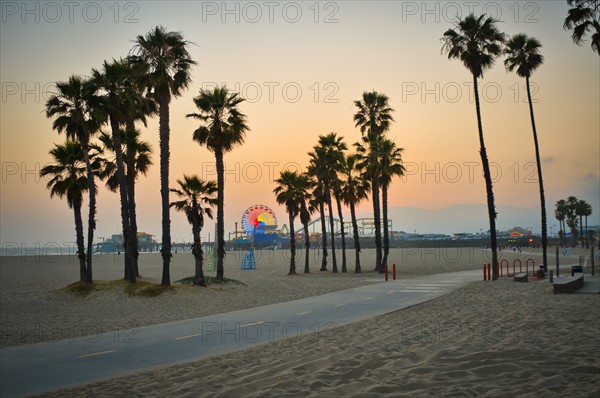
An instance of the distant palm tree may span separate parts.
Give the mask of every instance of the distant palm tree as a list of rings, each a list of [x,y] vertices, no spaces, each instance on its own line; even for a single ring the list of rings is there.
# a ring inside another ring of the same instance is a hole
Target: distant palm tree
[[[589,203],[585,203],[585,205],[583,208],[583,216],[585,217],[586,241],[586,247],[590,248],[590,245],[593,245],[592,236],[593,238],[593,232],[588,229],[588,217],[591,216],[592,212],[592,207]]]
[[[569,196],[566,201],[567,203],[567,213],[566,218],[567,226],[570,228],[572,236],[572,244],[574,247],[577,246],[578,231],[577,228],[579,223],[578,216],[578,212],[579,200],[573,196]]]
[[[86,167],[89,196],[88,237],[86,259],[86,282],[91,284],[93,280],[92,263],[94,230],[96,226],[95,216],[96,212],[96,191],[94,169],[90,160],[90,138],[98,131],[102,121],[92,117],[90,101],[94,91],[88,81],[78,76],[71,76],[67,82],[56,82],[57,93],[48,99],[45,106],[47,118],[55,117],[52,128],[60,133],[64,131],[68,139],[78,141],[81,146]]]
[[[193,133],[193,139],[201,145],[206,147],[215,154],[217,174],[218,199],[217,216],[217,279],[222,280],[224,276],[224,259],[225,255],[224,226],[224,154],[233,150],[236,146],[244,143],[245,135],[249,129],[246,123],[246,116],[238,110],[238,105],[245,100],[237,95],[239,93],[232,93],[224,86],[208,90],[201,89],[198,96],[192,99],[200,113],[193,113],[186,116],[200,120],[201,124]]]
[[[302,182],[300,182],[301,176],[295,171],[290,171],[286,170],[281,172],[280,177],[274,181],[278,184],[273,192],[276,194],[276,200],[278,204],[285,205],[289,218],[290,248],[291,253],[290,260],[289,275],[296,275],[295,254],[296,250],[295,241],[295,235],[294,220],[300,211],[301,204],[304,196],[302,192]]]
[[[380,156],[381,170],[380,183],[382,190],[383,229],[384,234],[383,239],[383,255],[382,266],[387,265],[389,250],[389,237],[388,214],[388,189],[394,176],[404,176],[405,169],[403,164],[402,155],[404,149],[397,147],[393,140],[385,138],[380,141]]]
[[[40,170],[40,177],[51,177],[47,184],[51,197],[56,195],[60,198],[66,197],[69,208],[73,209],[76,235],[77,254],[80,266],[80,281],[86,281],[86,257],[85,253],[83,225],[81,210],[83,199],[83,195],[88,189],[88,181],[86,171],[86,167],[81,144],[75,141],[67,141],[61,145],[56,144],[49,152],[52,155],[54,163],[47,165]]]
[[[447,30],[441,40],[444,44],[442,50],[447,53],[449,59],[459,59],[471,73],[473,77],[480,146],[480,153],[486,185],[488,212],[490,228],[493,270],[493,280],[497,279],[499,274],[498,267],[496,229],[496,213],[489,162],[485,145],[481,116],[478,85],[478,78],[482,78],[484,71],[492,66],[496,58],[502,51],[502,46],[506,36],[495,27],[498,21],[491,17],[485,18],[485,14],[477,18],[471,13],[464,20],[460,20],[453,29]]]
[[[592,50],[600,55],[600,24],[599,20],[600,14],[600,0],[567,0],[568,5],[572,7],[569,11],[563,25],[564,29],[572,30],[572,38],[574,43],[580,46],[583,44],[585,36],[591,31],[591,44]]]
[[[137,259],[137,222],[135,192],[135,183],[139,175],[146,175],[152,163],[151,156],[152,150],[150,144],[139,139],[140,135],[139,130],[129,130],[121,131],[121,141],[123,148],[123,156],[125,164],[126,179],[129,202],[129,214],[131,222],[130,227],[130,233],[136,237],[135,241],[134,252],[135,259]],[[105,185],[111,192],[116,192],[119,186],[119,182],[116,173],[116,165],[114,161],[105,157],[102,177],[106,179]],[[113,151],[112,147],[113,143],[112,137],[106,133],[102,133],[99,138],[103,146],[104,151]],[[140,277],[137,261],[133,261],[133,265],[136,277]]]
[[[360,254],[361,250],[360,245],[358,227],[356,216],[356,205],[362,200],[367,199],[370,186],[368,179],[363,178],[362,174],[357,166],[359,160],[359,156],[355,154],[347,157],[344,167],[341,171],[341,177],[343,181],[342,190],[342,198],[345,204],[350,207],[353,230],[353,236],[355,252],[355,273],[361,273]]]
[[[333,185],[337,175],[337,171],[343,155],[343,151],[347,149],[346,145],[343,141],[343,137],[338,137],[336,133],[331,133],[327,135],[320,135],[318,143],[308,155],[311,157],[309,169],[315,170],[314,173],[323,185],[323,193],[328,206],[331,237],[332,267],[332,272],[337,274],[338,270],[335,249],[335,234],[334,215],[331,194],[332,196]]]
[[[217,204],[217,200],[214,196],[217,190],[216,182],[210,181],[204,181],[195,175],[190,176],[184,175],[182,179],[177,180],[179,188],[172,188],[170,191],[176,194],[181,200],[173,202],[169,205],[184,213],[192,227],[193,240],[192,251],[195,261],[195,266],[194,285],[202,286],[206,286],[203,270],[203,253],[200,234],[204,224],[204,217],[213,218],[211,207]]]
[[[583,218],[588,212],[588,211],[591,206],[584,200],[578,200],[578,201],[575,207],[575,212],[579,219],[580,234],[581,244],[584,248],[586,244],[586,233],[584,233],[584,225]]]
[[[389,98],[385,95],[372,90],[371,92],[364,92],[361,99],[354,102],[357,110],[353,117],[355,123],[355,127],[359,127],[363,137],[363,142],[368,144],[369,156],[372,160],[376,158],[376,147],[378,142],[389,129],[390,125],[394,120],[391,114],[394,110],[389,105]],[[380,190],[378,169],[373,162],[370,167],[366,169],[371,180],[371,189],[374,215],[376,254],[376,263],[375,270],[383,273],[382,259],[381,222]],[[364,159],[366,151],[362,154]]]
[[[565,243],[566,228],[565,221],[567,214],[567,208],[568,206],[566,200],[558,200],[555,205],[555,218],[559,221],[559,225],[560,231],[559,230],[560,244],[562,245],[566,244]]]
[[[506,44],[504,52],[507,56],[504,62],[507,70],[513,72],[515,69],[518,76],[525,78],[528,98],[531,122],[532,126],[538,175],[540,197],[543,263],[546,268],[548,266],[547,251],[547,221],[544,188],[541,164],[541,160],[533,107],[530,88],[530,79],[532,72],[542,65],[544,58],[539,52],[541,44],[535,37],[529,37],[525,34],[516,34]]]
[[[163,271],[161,285],[170,286],[171,233],[169,205],[169,178],[170,138],[169,111],[171,99],[180,96],[189,85],[191,81],[190,71],[192,66],[196,64],[192,59],[188,51],[189,42],[185,40],[180,32],[168,32],[163,26],[158,26],[144,36],[137,36],[130,60],[137,68],[141,70],[140,75],[147,77],[145,82],[149,96],[155,100],[158,106],[159,116],[160,156],[161,200],[162,208],[162,245]]]

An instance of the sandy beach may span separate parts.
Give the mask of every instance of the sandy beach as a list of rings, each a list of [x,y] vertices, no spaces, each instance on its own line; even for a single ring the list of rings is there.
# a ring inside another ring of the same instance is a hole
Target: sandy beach
[[[496,282],[478,282],[429,302],[383,316],[322,332],[318,335],[288,339],[192,363],[150,371],[43,395],[60,397],[83,396],[257,396],[362,396],[597,396],[600,390],[600,295],[554,295],[548,282],[515,283],[507,278]],[[318,271],[318,261],[312,261],[313,273],[289,277],[283,252],[275,252],[272,259],[262,252],[255,271],[241,271],[233,252],[227,255],[226,276],[241,281],[246,285],[229,285],[204,289],[182,286],[155,298],[130,297],[117,291],[96,292],[82,299],[60,289],[75,279],[77,270],[75,263],[16,257],[5,260],[1,266],[3,346],[63,338],[59,333],[41,333],[49,324],[61,325],[60,331],[81,332],[90,321],[109,330],[117,324],[139,326],[223,312],[296,299],[381,281],[383,277],[373,273],[336,275]],[[489,255],[480,249],[417,249],[393,250],[391,256],[402,278],[479,268]],[[122,274],[120,259],[108,255],[97,262],[95,274],[97,279],[113,280]],[[172,281],[191,275],[191,253],[179,253],[174,256]],[[157,280],[160,275],[160,257],[154,254],[142,255],[141,270],[146,279]],[[575,250],[569,258],[561,257],[561,264],[576,263],[579,252]],[[29,325],[29,333],[15,333],[14,325]],[[362,257],[367,270],[373,253],[365,250]],[[537,258],[537,253],[521,253],[521,258]],[[508,260],[516,253],[503,253]]]

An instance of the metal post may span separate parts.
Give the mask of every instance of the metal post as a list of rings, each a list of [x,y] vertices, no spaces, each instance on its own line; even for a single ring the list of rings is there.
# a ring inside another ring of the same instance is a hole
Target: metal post
[[[592,244],[591,251],[591,273],[593,277],[595,273],[595,264],[594,251],[594,247]]]
[[[549,276],[550,280],[549,279],[550,283],[553,283],[553,270],[550,270],[550,278]]]

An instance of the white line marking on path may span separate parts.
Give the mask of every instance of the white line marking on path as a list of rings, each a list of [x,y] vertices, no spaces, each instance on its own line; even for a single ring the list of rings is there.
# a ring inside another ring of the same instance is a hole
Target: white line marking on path
[[[257,321],[259,322],[254,322],[246,324],[241,325],[240,327],[246,327],[258,325],[264,324],[264,321]]]
[[[177,340],[181,340],[190,338],[195,337],[202,336],[202,333],[196,333],[198,334],[193,334],[185,336],[176,337],[175,339]]]
[[[340,304],[336,304],[335,307],[340,307],[345,306],[348,304],[346,303],[342,303]]]
[[[374,299],[374,297],[370,296],[372,297],[367,297],[364,299],[365,301]]]
[[[102,355],[114,352],[117,350],[108,350],[106,351],[98,352],[89,354],[79,355],[78,358],[84,358],[96,356]]]
[[[307,311],[299,313],[295,314],[298,316],[300,316],[305,315],[313,312],[311,311]]]

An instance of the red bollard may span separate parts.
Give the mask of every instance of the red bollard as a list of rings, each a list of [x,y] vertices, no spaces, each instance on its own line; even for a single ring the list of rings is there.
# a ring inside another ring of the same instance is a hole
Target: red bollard
[[[484,264],[483,267],[483,280],[486,281],[487,281],[487,277],[486,264]]]
[[[497,268],[499,268],[499,276],[502,277],[503,275],[502,269],[501,265],[497,263]]]
[[[509,277],[510,277],[509,269],[509,265],[508,260],[504,259],[503,259],[500,264],[500,268],[502,269],[504,262],[506,265],[506,276]]]
[[[491,265],[489,262],[487,266],[488,270],[487,269],[488,273],[488,277],[487,275],[488,281],[491,281],[492,280],[491,275]]]
[[[526,262],[526,270],[528,270],[528,265],[531,261],[532,272],[532,276],[535,276],[535,261],[532,259],[528,259]]]
[[[388,281],[388,268],[387,263],[384,267],[385,277],[385,281]]]
[[[396,280],[396,265],[394,262],[392,270],[393,274],[393,280]]]

